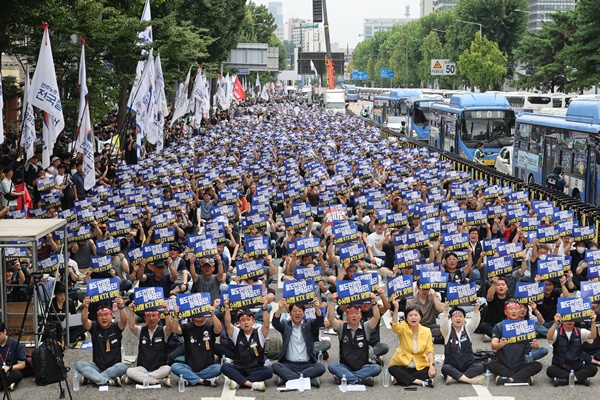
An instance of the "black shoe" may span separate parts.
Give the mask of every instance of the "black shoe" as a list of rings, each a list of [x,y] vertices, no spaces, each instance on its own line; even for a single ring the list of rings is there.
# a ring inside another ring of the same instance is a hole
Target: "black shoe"
[[[358,380],[358,384],[361,384],[366,386],[373,387],[374,385],[374,379],[371,377],[367,377]]]
[[[277,384],[277,386],[284,386],[286,385],[286,381],[280,377],[278,377]]]
[[[375,360],[378,365],[382,367],[384,366],[384,361],[381,356],[375,356]]]
[[[434,387],[434,383],[432,379],[426,379],[421,381],[423,387],[433,388]]]
[[[327,360],[329,359],[329,355],[328,351],[324,350],[322,354],[323,354],[323,360]]]
[[[83,377],[82,381],[82,385],[86,385],[91,384],[91,381],[87,378]]]
[[[563,379],[557,378],[555,377],[553,380],[553,386],[555,387],[562,386],[566,386],[568,383],[569,382],[565,379]]]
[[[581,385],[590,386],[591,381],[589,377],[585,379],[582,383],[583,384]]]
[[[311,387],[315,388],[319,388],[320,386],[320,382],[318,378],[312,378],[310,379]]]
[[[505,385],[506,383],[510,383],[510,379],[507,377],[499,377],[496,382],[496,385],[499,386]]]
[[[341,383],[341,379],[338,377],[334,375],[334,380],[337,385],[340,385]]]

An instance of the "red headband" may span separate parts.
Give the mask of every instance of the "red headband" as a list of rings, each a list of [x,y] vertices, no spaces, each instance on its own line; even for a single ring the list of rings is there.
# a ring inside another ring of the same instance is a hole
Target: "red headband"
[[[102,312],[107,312],[111,314],[112,316],[113,312],[112,309],[111,309],[107,307],[103,307],[99,309],[98,308],[97,314],[100,314]]]

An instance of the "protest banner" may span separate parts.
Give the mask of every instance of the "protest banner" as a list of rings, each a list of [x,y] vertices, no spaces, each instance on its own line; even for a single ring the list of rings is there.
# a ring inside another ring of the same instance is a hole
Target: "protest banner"
[[[201,258],[206,257],[211,258],[215,257],[218,253],[217,247],[217,243],[213,238],[206,238],[198,241],[194,243],[194,253],[197,258]]]
[[[157,287],[138,287],[134,289],[134,312],[141,316],[147,311],[158,311],[160,312],[164,310],[164,293],[163,288]]]
[[[268,214],[258,213],[253,214],[248,214],[242,217],[241,221],[242,227],[242,233],[250,233],[254,229],[261,230],[267,226],[268,218]]]
[[[441,271],[441,262],[415,262],[413,266],[414,270],[413,271],[414,281],[418,280],[420,276],[420,273],[422,270]]]
[[[411,298],[414,296],[413,289],[413,279],[411,275],[398,275],[394,277],[387,280],[387,289],[388,301],[391,302],[396,299]]]
[[[499,276],[509,274],[513,271],[513,258],[509,257],[487,257],[486,267],[487,275],[490,279],[495,276]]]
[[[211,305],[211,301],[210,294],[201,292],[202,293],[197,293],[177,294],[177,304],[179,308],[179,318],[206,318],[211,317],[211,313],[210,309]]]
[[[418,282],[419,288],[424,290],[433,289],[437,291],[444,291],[447,286],[449,274],[445,272],[438,271],[422,270]]]
[[[534,303],[538,302],[543,300],[546,284],[545,286],[545,282],[516,282],[516,288],[515,297],[519,303],[523,304]]]
[[[333,241],[335,245],[340,245],[340,244],[356,242],[358,238],[358,229],[353,221],[341,220],[333,221],[332,227]]]
[[[96,241],[96,249],[98,254],[105,254],[109,255],[118,254],[121,250],[120,239],[116,238],[109,238]]]
[[[313,280],[316,282],[322,281],[322,266],[316,266],[314,267],[310,266],[306,267],[302,266],[297,266],[294,270],[294,278],[297,280]]]
[[[594,303],[600,302],[600,281],[580,281],[581,295],[582,298],[589,298]]]
[[[227,297],[229,299],[230,309],[233,310],[246,309],[260,306],[262,297],[262,284],[244,285],[240,285],[230,284],[227,291],[222,291],[221,301],[221,305],[224,305],[224,301]]]
[[[561,316],[561,322],[576,322],[590,317],[594,311],[592,309],[592,300],[589,298],[558,298],[557,311]]]
[[[113,221],[109,220],[107,223],[107,228],[108,232],[110,232],[112,236],[123,236],[128,235],[131,230],[131,225],[128,221],[120,220]]]
[[[90,298],[90,303],[108,303],[120,296],[120,278],[105,278],[103,279],[88,279],[86,287],[86,296]]]
[[[549,259],[545,260],[538,260],[538,275],[540,275],[540,279],[543,280],[562,277],[564,274],[564,268],[562,264],[562,260],[558,259]]]
[[[61,266],[64,264],[64,254],[54,254],[49,257],[45,259],[39,260],[37,266],[38,272],[45,274],[50,274],[56,271]]]
[[[365,258],[365,248],[364,244],[360,243],[361,244],[343,245],[339,245],[339,251],[340,263],[344,264],[350,262],[350,263],[358,261]]]
[[[160,260],[164,260],[168,257],[169,253],[169,244],[165,243],[159,244],[154,245],[150,244],[142,245],[143,258],[145,258],[146,262],[154,262]]]
[[[316,296],[315,283],[313,280],[284,280],[283,294],[283,298],[290,304],[304,304],[311,303]]]
[[[499,256],[506,256],[514,258],[518,258],[523,256],[523,243],[519,242],[515,243],[511,242],[512,243],[508,243],[498,244],[496,250]]]
[[[452,251],[465,248],[468,246],[469,238],[469,234],[465,232],[461,232],[463,233],[451,234],[442,236],[442,242],[444,246],[444,251]]]
[[[104,273],[109,271],[112,269],[112,265],[111,256],[107,255],[103,256],[95,256],[91,255],[90,258],[90,267],[94,273]]]
[[[155,244],[168,243],[174,242],[175,241],[176,231],[175,233],[175,228],[166,227],[164,228],[156,228],[153,235],[154,241]]]
[[[263,236],[246,236],[245,249],[245,253],[251,258],[259,256],[266,256],[269,251],[269,245],[270,241],[269,237]]]
[[[265,268],[263,260],[252,260],[250,261],[238,261],[236,264],[236,274],[240,280],[254,279],[258,279],[264,275],[265,275]]]
[[[321,250],[320,244],[320,240],[318,238],[314,238],[300,238],[295,240],[297,256],[300,257],[307,255],[311,255],[315,256],[319,254]]]
[[[477,300],[477,292],[476,283],[472,282],[465,284],[458,284],[449,282],[447,286],[446,294],[446,298],[450,306],[461,306],[470,305],[474,304]]]
[[[336,288],[338,295],[338,305],[363,304],[368,304],[371,300],[371,276],[366,274],[356,275],[352,281],[336,281]]]
[[[523,341],[531,341],[537,338],[536,329],[536,325],[535,321],[527,319],[528,320],[502,320],[502,338],[506,338],[508,343],[515,343]]]
[[[419,261],[420,257],[420,252],[415,249],[410,250],[395,251],[395,265],[400,269],[413,267],[415,262]]]
[[[486,239],[488,238],[484,239],[483,240],[483,250],[487,256],[491,256],[495,253],[498,246],[498,245],[506,243],[506,239],[502,238],[494,238]]]

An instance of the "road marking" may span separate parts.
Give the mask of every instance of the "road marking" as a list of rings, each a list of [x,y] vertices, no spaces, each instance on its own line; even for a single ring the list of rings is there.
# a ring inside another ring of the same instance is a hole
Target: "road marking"
[[[495,397],[491,394],[487,387],[480,385],[472,385],[472,388],[477,392],[477,396],[464,397],[460,397],[459,400],[514,400],[514,397],[503,396]]]
[[[236,396],[236,390],[230,390],[229,385],[229,380],[227,377],[224,381],[224,384],[222,393],[221,397],[217,398],[213,397],[202,397],[201,400],[255,400],[255,398],[249,397],[242,397]]]

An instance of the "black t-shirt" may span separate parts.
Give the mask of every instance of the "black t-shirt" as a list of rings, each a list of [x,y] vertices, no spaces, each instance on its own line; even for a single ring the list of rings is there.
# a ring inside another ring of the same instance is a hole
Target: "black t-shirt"
[[[121,349],[122,332],[117,323],[118,322],[114,322],[106,329],[102,329],[98,323],[93,320],[91,329],[89,331],[92,337],[93,353],[93,361],[100,370],[103,371],[111,367],[122,360]]]
[[[205,369],[214,363],[214,352],[216,336],[214,332],[214,327],[212,323],[207,322],[201,326],[196,326],[192,321],[181,326],[184,343],[186,364],[190,366],[194,372],[199,372]]]
[[[525,357],[532,349],[529,341],[519,341],[519,342],[507,344],[504,347],[497,351],[497,357],[499,362],[500,362],[510,370],[515,371],[525,362]],[[492,338],[502,338],[502,323],[500,322],[494,326],[492,333]]]
[[[492,324],[497,324],[502,321],[505,317],[504,311],[504,307],[505,303],[508,298],[508,294],[505,299],[500,299],[495,292],[494,299],[490,302],[488,302],[487,310],[485,318],[485,322]]]
[[[545,321],[553,321],[554,317],[557,312],[557,308],[558,298],[561,296],[562,292],[560,289],[554,289],[548,297],[544,297],[541,303],[536,307],[542,315]]]

